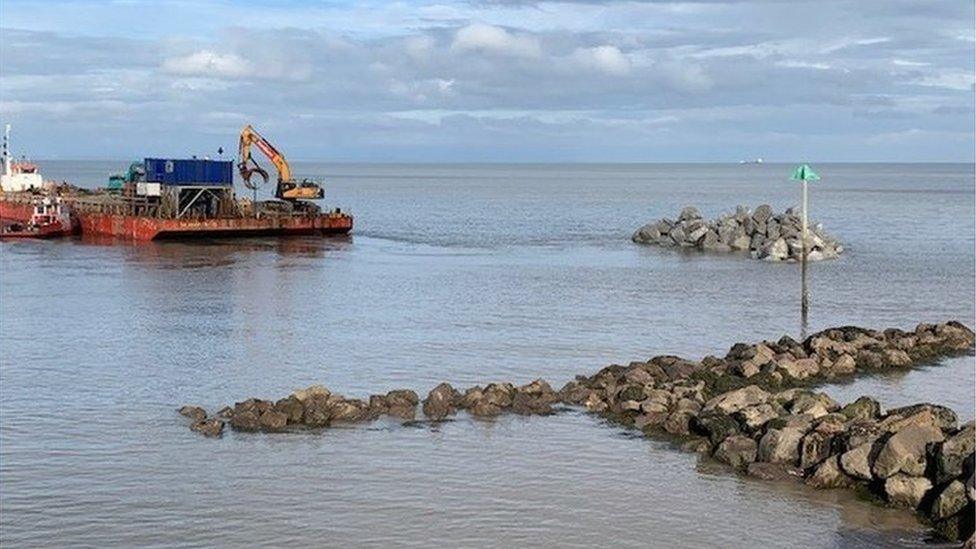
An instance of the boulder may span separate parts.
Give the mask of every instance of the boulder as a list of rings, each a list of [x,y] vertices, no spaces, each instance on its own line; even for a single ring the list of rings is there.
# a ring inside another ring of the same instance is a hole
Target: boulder
[[[340,398],[332,400],[331,409],[331,421],[336,422],[356,422],[364,420],[369,417],[369,407],[367,403],[361,400],[355,399],[345,399]]]
[[[804,433],[812,429],[814,417],[806,414],[788,414],[771,420],[765,425],[766,429],[780,429],[787,428],[799,430]]]
[[[941,429],[938,426],[938,421],[931,411],[927,410],[922,410],[906,417],[898,414],[889,412],[877,425],[884,433],[895,433],[909,426],[918,425],[930,426]]]
[[[724,439],[718,446],[714,454],[714,458],[719,461],[738,469],[744,468],[756,460],[758,448],[756,441],[748,437],[741,435],[733,435]]]
[[[732,250],[731,246],[727,243],[722,241],[716,232],[709,230],[699,244],[704,251],[713,252],[728,252]]]
[[[911,365],[913,361],[912,360],[908,353],[900,349],[887,349],[882,352],[883,360],[888,367],[905,367]]]
[[[936,483],[940,485],[952,479],[960,477],[964,474],[964,463],[966,459],[973,455],[976,444],[976,427],[973,422],[969,422],[943,442],[935,446],[934,457],[934,476]]]
[[[681,398],[675,403],[674,407],[676,411],[684,410],[690,412],[694,415],[696,415],[702,410],[702,405],[698,401],[688,398]]]
[[[588,396],[584,404],[590,412],[601,413],[608,409],[608,405],[601,395],[595,391],[591,391]],[[485,401],[487,403],[491,403],[486,396]],[[501,409],[499,405],[491,404],[495,407]]]
[[[820,372],[820,367],[817,360],[810,358],[802,358],[804,359],[784,360],[777,363],[777,369],[783,373],[795,379],[802,380],[816,375]]]
[[[230,424],[233,429],[243,431],[256,431],[260,429],[260,417],[255,410],[247,409],[248,410],[236,411],[234,413],[230,419]]]
[[[332,394],[327,388],[319,384],[312,385],[304,389],[299,389],[294,391],[291,396],[293,396],[298,400],[303,403],[308,399],[314,396],[328,398]]]
[[[850,476],[864,480],[871,480],[873,477],[871,465],[874,451],[874,445],[870,442],[866,442],[841,454],[839,462],[842,469]]]
[[[855,359],[858,368],[872,370],[876,370],[883,369],[885,365],[884,358],[881,353],[874,351],[864,349],[857,351]]]
[[[693,419],[692,424],[692,428],[697,432],[708,437],[713,446],[716,446],[728,437],[739,433],[740,428],[738,423],[728,415],[717,411],[711,412],[704,412]]]
[[[856,360],[849,354],[844,353],[831,362],[830,372],[834,375],[852,375],[856,370]]]
[[[329,401],[329,397],[323,394],[314,394],[307,397],[304,401],[304,409],[302,422],[309,427],[323,427],[329,425],[332,417],[332,407]],[[232,421],[232,427],[234,426]]]
[[[182,407],[178,410],[179,414],[195,422],[203,421],[207,416],[206,412],[203,408],[196,406],[191,406],[187,405]]]
[[[958,425],[958,418],[955,412],[951,409],[947,407],[933,404],[922,403],[893,409],[888,411],[889,415],[898,415],[907,418],[912,417],[923,412],[929,412],[934,419],[934,424],[943,430],[955,430]]]
[[[963,483],[958,480],[954,480],[946,486],[933,502],[932,509],[932,517],[937,520],[944,519],[956,514],[964,508],[969,502],[966,493],[966,489]]]
[[[516,389],[516,392],[525,394],[535,400],[540,400],[548,404],[554,403],[558,401],[558,397],[549,384],[544,379],[537,379]]]
[[[872,443],[879,439],[883,434],[878,423],[872,420],[855,419],[848,422],[843,438],[846,449],[851,449],[866,443]]]
[[[800,458],[799,465],[801,469],[806,470],[822,462],[830,455],[832,438],[817,431],[812,431],[803,436],[800,445]]]
[[[514,386],[509,383],[489,383],[484,390],[484,398],[486,403],[501,408],[506,408],[511,406],[514,395]]]
[[[818,418],[826,415],[838,409],[839,405],[832,399],[824,393],[804,392],[797,393],[797,395],[791,403],[789,409],[794,414],[808,414],[814,418]]]
[[[853,402],[848,404],[840,409],[840,413],[851,419],[860,419],[873,420],[879,417],[882,411],[881,407],[877,400],[863,395]]]
[[[766,403],[770,397],[770,393],[755,385],[751,385],[746,387],[732,391],[727,392],[717,396],[706,402],[703,411],[705,412],[718,411],[728,415],[748,407]]]
[[[288,423],[301,423],[304,415],[304,406],[302,402],[293,395],[276,401],[273,409],[278,412],[285,414]]]
[[[449,384],[445,382],[438,385],[430,391],[423,403],[423,413],[429,419],[435,421],[439,421],[456,412],[455,404],[460,398],[456,390]]]
[[[487,399],[483,399],[467,410],[475,417],[493,417],[499,415],[503,411],[501,407],[491,402]]]
[[[669,233],[670,239],[677,245],[686,245],[687,236],[681,226],[674,226]]]
[[[753,213],[752,218],[755,223],[764,223],[772,217],[773,213],[771,206],[767,204],[763,204],[758,206]]]
[[[702,217],[698,209],[692,206],[687,206],[681,210],[679,216],[678,221],[681,222],[696,220],[701,219]]]
[[[661,234],[656,223],[648,223],[637,230],[632,236],[632,240],[638,243],[655,242],[659,239]]]
[[[927,493],[932,487],[932,483],[926,478],[899,473],[886,478],[884,485],[884,492],[889,502],[895,505],[904,506],[914,509],[918,507]]]
[[[733,250],[740,251],[744,251],[749,249],[752,241],[750,237],[744,234],[739,234],[733,238],[729,245]]]
[[[287,424],[289,415],[270,409],[262,414],[259,419],[260,428],[265,431],[279,431],[284,429]]]
[[[734,413],[733,417],[747,430],[751,432],[757,430],[771,420],[780,416],[780,410],[768,403],[765,403],[745,408]]]
[[[224,421],[216,418],[208,419],[201,419],[191,424],[190,429],[207,437],[216,438],[221,436],[225,426]]]
[[[516,391],[511,407],[511,411],[517,414],[524,415],[542,415],[549,414],[553,411],[548,400],[540,395],[536,395],[521,391]],[[639,404],[635,401],[626,401],[634,404],[633,409],[639,409]]]
[[[886,479],[900,472],[908,475],[917,476],[924,475],[926,467],[926,449],[928,444],[942,441],[944,437],[940,429],[931,425],[910,425],[893,434],[885,443],[874,462],[872,469],[875,476],[882,479]]]
[[[854,485],[854,480],[845,474],[839,465],[837,455],[828,458],[819,465],[811,476],[807,478],[806,484],[814,488],[825,489],[848,487]]]
[[[419,397],[415,391],[402,389],[388,392],[385,396],[386,409],[385,413],[391,416],[410,421],[416,418],[416,408],[419,403]]]
[[[694,243],[698,243],[709,233],[709,229],[706,225],[702,224],[690,230],[687,234],[687,241]]]
[[[695,414],[685,410],[678,410],[669,415],[663,424],[665,431],[673,435],[685,435],[689,434],[690,430],[691,421]]]
[[[845,433],[847,427],[848,419],[840,413],[832,412],[815,420],[813,430],[823,435],[832,437],[836,435]]]
[[[561,388],[558,394],[560,401],[566,404],[575,405],[579,406],[584,404],[589,393],[589,388],[579,382],[574,380],[569,382]],[[479,395],[482,393],[480,386],[478,389]],[[470,406],[461,406],[468,409]]]
[[[777,238],[776,240],[766,240],[761,249],[758,258],[768,261],[785,261],[789,256],[789,248],[785,239],[781,238]]]
[[[804,433],[801,429],[790,428],[770,429],[762,436],[759,443],[758,460],[763,462],[796,464],[799,458],[799,446]]]
[[[669,409],[668,403],[653,397],[649,397],[640,403],[640,410],[645,413],[667,413]]]

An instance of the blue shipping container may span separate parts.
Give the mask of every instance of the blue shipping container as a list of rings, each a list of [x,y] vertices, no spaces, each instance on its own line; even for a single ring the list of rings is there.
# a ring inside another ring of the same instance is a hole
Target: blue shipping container
[[[156,182],[166,185],[188,185],[228,186],[233,184],[233,162],[225,161],[194,159],[173,159],[145,158],[146,182]]]

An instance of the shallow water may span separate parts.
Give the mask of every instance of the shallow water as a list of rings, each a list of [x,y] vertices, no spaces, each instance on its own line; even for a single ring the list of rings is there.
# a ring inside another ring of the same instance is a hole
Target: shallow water
[[[787,166],[471,166],[303,165],[297,172],[327,178],[328,202],[356,214],[356,235],[341,239],[308,238],[137,244],[75,240],[0,244],[0,539],[4,546],[317,544],[332,545],[484,545],[751,546],[919,545],[926,533],[907,513],[881,509],[848,495],[741,479],[670,448],[572,410],[549,418],[458,419],[439,426],[379,423],[312,434],[228,434],[217,442],[191,434],[174,408],[190,402],[212,409],[249,396],[277,397],[316,381],[354,397],[405,386],[424,393],[442,380],[462,387],[497,379],[522,383],[541,376],[557,387],[577,374],[668,352],[694,358],[724,353],[732,343],[798,334],[798,267],[636,246],[628,238],[638,225],[696,203],[709,218],[740,203],[789,207],[798,195]],[[811,213],[849,248],[841,259],[812,266],[811,329],[847,324],[883,327],[974,317],[974,202],[972,165],[821,165],[824,180],[812,189]],[[843,402],[870,393],[889,407],[926,400],[949,404],[964,418],[974,417],[974,357],[951,358],[915,371],[871,377],[823,389]],[[42,163],[46,175],[91,185],[124,163]]]

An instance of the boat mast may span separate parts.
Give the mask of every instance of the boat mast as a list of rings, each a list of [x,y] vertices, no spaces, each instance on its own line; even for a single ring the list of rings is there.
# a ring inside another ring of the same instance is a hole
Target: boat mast
[[[10,176],[12,172],[11,169],[11,164],[9,148],[9,136],[11,128],[10,124],[6,124],[2,145],[3,176],[4,175]]]

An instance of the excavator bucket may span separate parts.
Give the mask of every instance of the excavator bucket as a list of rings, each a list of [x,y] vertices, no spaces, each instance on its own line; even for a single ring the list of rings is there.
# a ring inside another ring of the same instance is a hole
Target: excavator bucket
[[[258,174],[266,185],[269,179],[269,174],[254,161],[253,158],[248,157],[247,160],[238,163],[238,169],[246,187],[253,189],[257,188],[256,184],[251,183],[251,178],[254,174]],[[249,160],[251,165],[247,165]]]

